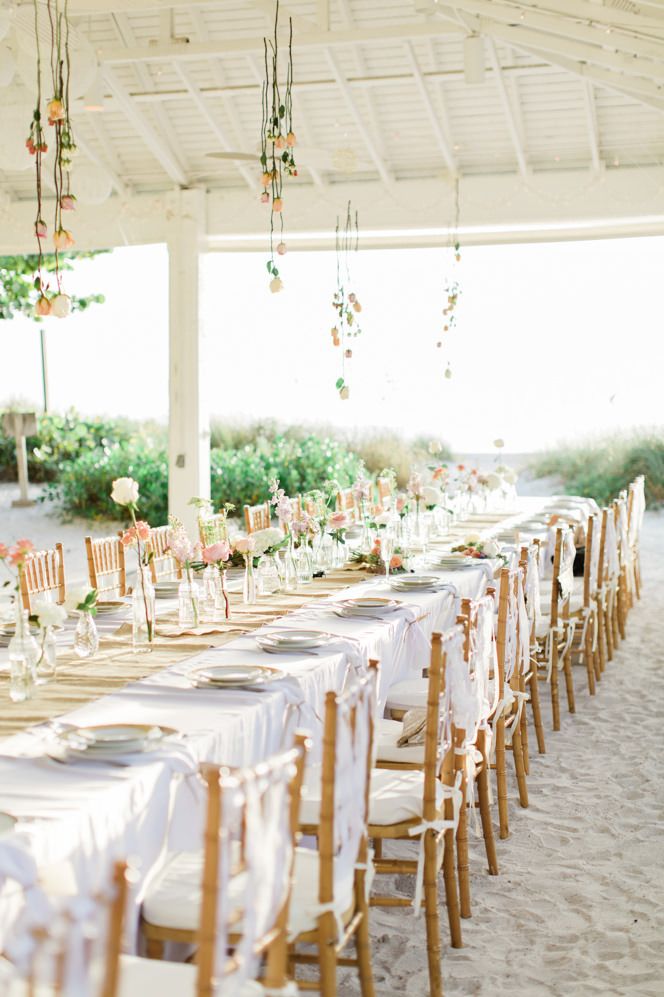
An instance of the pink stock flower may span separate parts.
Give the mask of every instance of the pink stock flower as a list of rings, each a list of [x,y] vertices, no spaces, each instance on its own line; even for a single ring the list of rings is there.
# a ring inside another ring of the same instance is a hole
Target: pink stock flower
[[[207,564],[215,564],[229,560],[231,553],[231,547],[228,541],[223,540],[215,543],[204,548],[202,552],[203,561]]]
[[[251,553],[255,548],[255,539],[251,536],[244,537],[239,537],[234,540],[234,547],[237,552],[244,555]]]

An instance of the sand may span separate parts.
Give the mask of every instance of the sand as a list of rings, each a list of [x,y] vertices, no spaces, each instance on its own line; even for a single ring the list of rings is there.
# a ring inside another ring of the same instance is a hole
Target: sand
[[[473,917],[463,922],[464,949],[451,950],[445,921],[443,967],[445,996],[584,997],[588,995],[650,997],[664,996],[664,776],[661,759],[664,748],[664,513],[647,513],[642,545],[644,584],[643,598],[629,616],[627,637],[607,668],[595,698],[587,696],[584,669],[574,668],[578,712],[573,716],[563,712],[562,731],[552,734],[548,708],[545,717],[547,755],[531,757],[530,808],[519,809],[513,784],[510,793],[511,838],[497,843],[501,875],[491,878],[485,871],[483,841],[471,838]],[[428,993],[424,920],[408,910],[373,908],[370,914],[376,994],[422,997]],[[360,994],[352,969],[340,973],[339,997]]]

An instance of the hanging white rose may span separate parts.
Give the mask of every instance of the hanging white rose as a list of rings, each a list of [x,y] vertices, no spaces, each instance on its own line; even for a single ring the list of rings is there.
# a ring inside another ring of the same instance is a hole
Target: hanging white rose
[[[137,503],[139,494],[139,487],[137,482],[131,477],[122,477],[113,481],[111,497],[117,504],[125,506],[134,505]]]

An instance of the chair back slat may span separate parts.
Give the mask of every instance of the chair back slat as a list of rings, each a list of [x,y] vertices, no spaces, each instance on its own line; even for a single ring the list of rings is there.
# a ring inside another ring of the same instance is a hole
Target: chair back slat
[[[169,525],[151,528],[147,547],[152,556],[150,560],[150,570],[153,582],[178,579],[182,577],[182,567],[170,551],[171,535],[172,531]]]
[[[122,598],[127,594],[125,548],[121,542],[120,536],[100,538],[93,538],[88,535],[85,539],[89,579],[90,585],[97,590],[100,601],[116,598]]]
[[[258,530],[266,529],[271,526],[271,511],[270,502],[266,502],[256,505],[245,505],[244,509],[245,527],[248,535]]]
[[[39,598],[44,598],[62,605],[65,598],[65,581],[63,547],[61,543],[57,543],[54,548],[37,551],[33,551],[26,559],[24,569],[21,575],[21,594],[24,608],[31,612],[33,602]]]

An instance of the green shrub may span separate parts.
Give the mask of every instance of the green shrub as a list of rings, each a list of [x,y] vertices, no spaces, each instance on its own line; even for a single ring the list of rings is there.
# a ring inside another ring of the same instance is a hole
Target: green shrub
[[[118,477],[131,476],[138,482],[140,493],[139,507],[140,517],[157,526],[167,522],[168,504],[168,463],[166,451],[141,442],[120,444],[88,451],[76,459],[62,464],[57,481],[47,486],[46,495],[53,499],[67,517],[78,516],[89,519],[124,520],[128,519],[110,497],[112,481]]]
[[[537,458],[528,467],[535,477],[559,476],[567,493],[592,496],[601,506],[608,503],[639,474],[645,474],[646,498],[649,505],[656,506],[664,503],[664,431],[660,430],[638,431],[633,436],[619,436],[600,439],[577,445],[564,445]]]
[[[73,409],[63,414],[48,413],[38,416],[38,432],[36,436],[27,438],[29,480],[36,482],[49,482],[59,478],[67,463],[99,448],[108,448],[118,444],[127,444],[139,437],[143,440],[154,442],[165,439],[165,431],[161,426],[145,424],[140,426],[127,420],[99,418],[83,418]],[[0,422],[0,480],[16,480],[15,442],[13,438],[2,435]]]

